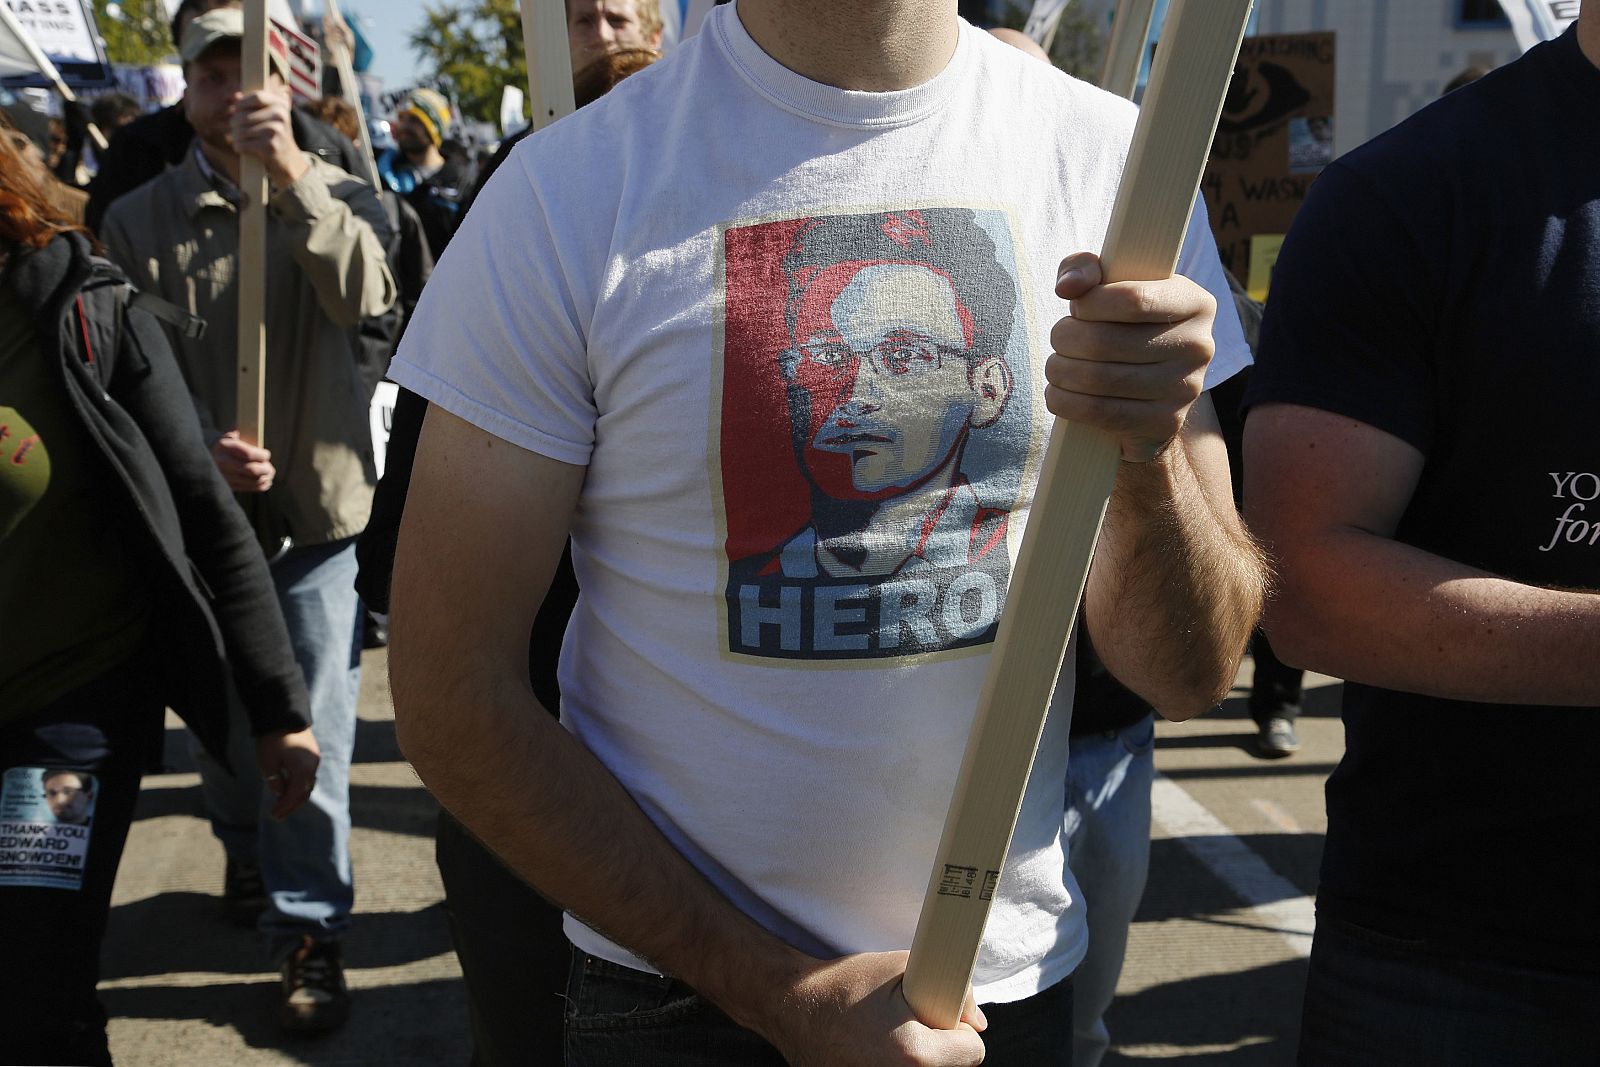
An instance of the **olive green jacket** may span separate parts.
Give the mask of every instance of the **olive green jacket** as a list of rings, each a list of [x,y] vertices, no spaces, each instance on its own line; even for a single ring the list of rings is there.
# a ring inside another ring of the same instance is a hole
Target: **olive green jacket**
[[[294,184],[274,192],[268,203],[264,446],[271,451],[277,477],[256,515],[257,525],[292,537],[297,546],[320,544],[360,534],[368,519],[375,479],[367,399],[358,371],[354,328],[361,319],[381,313],[394,303],[397,293],[377,231],[388,230],[383,208],[368,184],[308,154],[310,169]],[[168,331],[210,441],[236,426],[237,210],[190,151],[182,162],[116,201],[107,213],[99,234],[111,258],[126,270],[135,286],[183,308],[207,322],[203,339]]]

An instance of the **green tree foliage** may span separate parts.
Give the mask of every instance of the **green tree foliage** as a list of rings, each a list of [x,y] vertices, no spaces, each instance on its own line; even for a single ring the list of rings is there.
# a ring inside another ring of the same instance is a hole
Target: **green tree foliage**
[[[104,41],[108,58],[114,63],[142,65],[156,64],[173,55],[176,50],[171,42],[168,18],[162,0],[96,0],[93,6],[98,29]]]
[[[527,73],[518,0],[462,0],[426,5],[424,25],[410,36],[412,48],[425,64],[431,64],[437,80],[450,84],[464,119],[497,122],[503,86],[527,87]]]
[[[1084,12],[1079,3],[1070,3],[1061,16],[1049,53],[1052,63],[1077,78],[1093,83],[1098,81],[1105,45],[1100,24],[1093,16]],[[1025,26],[1033,4],[1008,0],[1005,12],[997,24],[1020,30]]]

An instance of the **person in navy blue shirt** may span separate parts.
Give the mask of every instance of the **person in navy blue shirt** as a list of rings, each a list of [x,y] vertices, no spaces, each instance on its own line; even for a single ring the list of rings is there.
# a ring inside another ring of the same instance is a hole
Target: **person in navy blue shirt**
[[[1600,403],[1600,0],[1585,0],[1576,26],[1337,161],[1319,177],[1281,252],[1247,401],[1245,513],[1281,564],[1281,579],[1266,627],[1286,661],[1348,679],[1343,703],[1348,750],[1326,787],[1329,821],[1300,1048],[1302,1064],[1594,1063],[1600,1028],[1600,912],[1594,907],[1600,809],[1593,768],[1600,746],[1600,438],[1594,426]]]

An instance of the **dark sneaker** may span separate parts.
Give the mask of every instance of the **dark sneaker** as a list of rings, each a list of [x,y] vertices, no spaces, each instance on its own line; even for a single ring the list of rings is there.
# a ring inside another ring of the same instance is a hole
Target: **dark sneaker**
[[[268,901],[260,866],[230,859],[226,860],[223,894],[223,910],[228,919],[235,924],[244,927],[255,927],[261,912],[266,909]]]
[[[362,650],[373,650],[387,647],[388,641],[388,631],[386,619],[381,619],[372,612],[363,610],[362,636]]]
[[[286,1031],[311,1034],[329,1032],[342,1026],[349,1017],[351,1003],[342,968],[340,945],[336,942],[318,942],[307,934],[301,945],[286,959],[281,968],[280,1007],[279,1024]]]
[[[1300,746],[1293,721],[1283,717],[1273,717],[1261,726],[1258,738],[1259,753],[1265,758],[1274,759],[1287,757],[1299,750]]]

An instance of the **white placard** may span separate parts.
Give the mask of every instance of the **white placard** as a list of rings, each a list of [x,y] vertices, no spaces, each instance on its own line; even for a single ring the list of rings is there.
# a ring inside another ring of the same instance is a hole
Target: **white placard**
[[[28,84],[42,86],[51,84],[40,72],[40,65],[30,56],[25,43],[15,35],[20,30],[58,70],[66,83],[73,88],[105,86],[110,80],[109,65],[102,50],[88,0],[1,0],[10,18],[0,25],[0,78],[29,78]],[[15,29],[5,23],[14,23]]]

